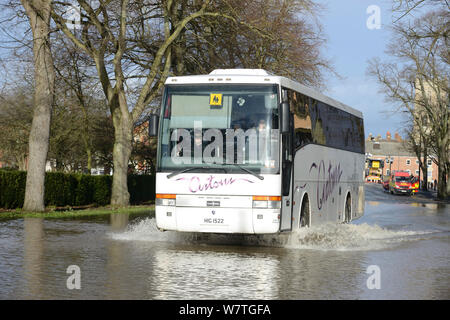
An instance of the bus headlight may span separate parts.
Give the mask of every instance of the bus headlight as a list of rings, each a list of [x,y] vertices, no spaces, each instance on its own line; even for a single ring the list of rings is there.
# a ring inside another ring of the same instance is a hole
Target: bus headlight
[[[253,196],[253,208],[268,209],[280,209],[281,207],[281,197],[279,196]]]
[[[156,198],[155,205],[166,206],[176,206],[176,195],[174,194],[156,194]]]

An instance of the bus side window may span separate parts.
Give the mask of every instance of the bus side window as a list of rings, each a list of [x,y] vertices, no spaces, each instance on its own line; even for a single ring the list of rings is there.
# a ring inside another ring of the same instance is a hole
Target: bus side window
[[[294,148],[298,148],[304,146],[312,141],[312,130],[310,113],[309,98],[297,92],[290,90],[288,92],[290,108],[293,115],[294,129],[294,140],[293,142]]]

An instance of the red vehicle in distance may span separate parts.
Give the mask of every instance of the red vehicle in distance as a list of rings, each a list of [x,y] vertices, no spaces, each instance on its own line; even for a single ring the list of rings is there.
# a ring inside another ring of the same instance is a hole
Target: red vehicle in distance
[[[411,176],[411,194],[413,195],[418,192],[419,188],[419,181],[418,177]]]
[[[387,181],[383,181],[383,188],[388,191],[392,194],[405,194],[410,195],[416,192],[415,183],[412,179],[413,177],[408,172],[404,171],[395,171],[390,177]]]

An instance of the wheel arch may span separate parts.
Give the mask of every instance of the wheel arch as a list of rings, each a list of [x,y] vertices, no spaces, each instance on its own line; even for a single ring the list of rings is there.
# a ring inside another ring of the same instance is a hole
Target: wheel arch
[[[311,204],[311,198],[308,193],[306,190],[301,196],[300,201],[300,209],[298,223],[298,228],[302,228],[301,224],[302,218],[302,213],[303,205],[306,198],[308,201],[308,210],[309,214],[308,219],[308,225],[306,226],[310,227],[311,225],[311,215],[312,211]]]
[[[343,208],[343,220],[344,222],[348,222],[352,221],[353,215],[353,199],[352,194],[350,188],[348,188],[345,193],[344,203]],[[347,214],[346,210],[347,206],[347,199],[350,198],[350,209],[348,221],[346,215]]]

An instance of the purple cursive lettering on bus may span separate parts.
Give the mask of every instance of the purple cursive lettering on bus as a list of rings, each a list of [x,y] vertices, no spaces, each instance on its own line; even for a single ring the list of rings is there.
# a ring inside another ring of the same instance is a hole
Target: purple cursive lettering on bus
[[[310,173],[313,168],[317,169],[318,173],[317,178],[317,192],[316,196],[317,200],[317,206],[320,211],[323,206],[325,202],[326,203],[329,197],[332,193],[340,181],[343,171],[340,167],[340,162],[337,166],[333,166],[330,162],[327,170],[323,159],[317,167],[317,163],[313,163],[310,168]]]
[[[218,178],[210,174],[210,176],[203,180],[197,176],[192,176],[189,180],[188,188],[191,193],[202,192],[219,188],[233,184],[238,181],[244,181],[250,183],[255,183],[249,179],[241,178],[237,179],[232,177]],[[177,181],[188,180],[188,179],[183,177],[175,180]]]

